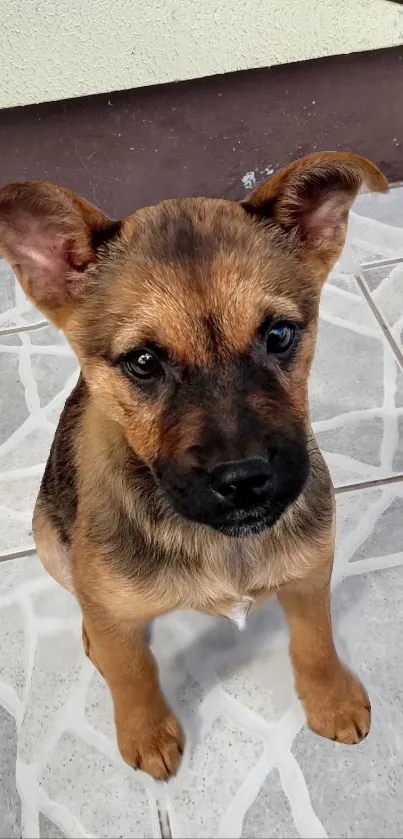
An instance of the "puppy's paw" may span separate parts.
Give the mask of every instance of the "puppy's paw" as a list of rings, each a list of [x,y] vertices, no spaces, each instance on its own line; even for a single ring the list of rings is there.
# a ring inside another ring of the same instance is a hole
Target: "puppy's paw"
[[[125,725],[125,731],[118,731],[118,741],[121,754],[124,760],[135,769],[140,769],[152,776],[156,780],[165,781],[175,774],[180,764],[184,746],[184,736],[181,726],[173,714],[168,713],[157,726],[145,723],[141,730],[129,733]]]
[[[370,729],[371,717],[371,709],[369,699],[365,689],[357,677],[342,667],[341,670],[329,678],[314,679],[302,699],[309,727],[316,733],[326,738],[346,744],[357,744],[366,737]]]

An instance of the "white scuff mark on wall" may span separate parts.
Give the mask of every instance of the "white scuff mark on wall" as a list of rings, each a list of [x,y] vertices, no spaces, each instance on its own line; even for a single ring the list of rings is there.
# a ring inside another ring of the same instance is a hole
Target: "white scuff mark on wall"
[[[258,168],[255,173],[255,170],[251,170],[247,172],[243,175],[241,179],[245,190],[250,190],[256,186],[259,180],[266,178],[274,174],[275,169],[271,165],[263,168]]]
[[[253,170],[246,172],[242,177],[242,182],[245,189],[248,190],[252,189],[256,184],[256,179],[255,172]]]

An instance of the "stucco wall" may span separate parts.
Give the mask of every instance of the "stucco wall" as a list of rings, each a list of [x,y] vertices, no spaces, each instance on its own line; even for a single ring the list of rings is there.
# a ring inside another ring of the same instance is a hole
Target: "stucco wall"
[[[403,9],[385,0],[47,0],[0,0],[0,107],[18,105],[186,79],[253,67],[267,66],[316,57],[397,45],[403,42]]]

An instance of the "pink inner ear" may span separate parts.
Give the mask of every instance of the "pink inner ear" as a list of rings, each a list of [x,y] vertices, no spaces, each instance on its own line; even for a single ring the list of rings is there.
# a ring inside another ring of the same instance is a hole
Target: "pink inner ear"
[[[14,250],[16,262],[20,267],[23,279],[27,282],[27,290],[34,299],[40,305],[59,306],[64,304],[68,295],[68,287],[67,276],[70,269],[66,239],[62,235],[41,236],[39,232],[35,234],[29,234],[18,242]]]
[[[312,210],[307,209],[303,214],[302,225],[304,238],[308,241],[310,245],[316,248],[329,247],[337,238],[341,228],[346,224],[350,201],[349,197],[344,192],[337,192],[328,197],[324,196],[322,201]]]

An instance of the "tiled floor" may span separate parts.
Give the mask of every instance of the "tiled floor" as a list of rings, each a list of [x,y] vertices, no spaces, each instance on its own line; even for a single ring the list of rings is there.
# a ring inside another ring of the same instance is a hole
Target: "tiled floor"
[[[179,613],[155,622],[152,641],[167,695],[188,730],[188,745],[180,775],[166,787],[129,770],[117,756],[109,695],[105,686],[81,651],[79,612],[72,598],[46,576],[32,551],[31,510],[61,406],[76,377],[76,364],[64,342],[24,300],[5,264],[0,264],[0,556],[10,558],[0,564],[0,837],[236,837],[394,837],[403,836],[403,670],[400,657],[403,620],[403,193],[400,187],[385,197],[360,198],[351,217],[348,245],[323,294],[319,343],[310,388],[315,429],[339,490],[338,501],[338,545],[334,581],[334,613],[336,633],[342,654],[361,674],[369,690],[373,708],[373,726],[369,738],[359,747],[344,747],[320,739],[305,729],[302,712],[293,690],[284,622],[275,601],[251,618],[243,634],[229,622],[191,613]]]

